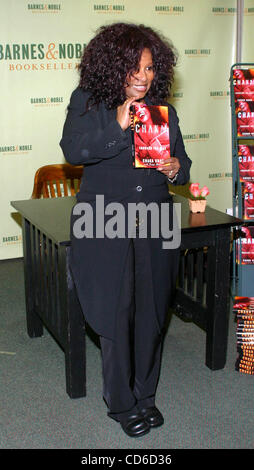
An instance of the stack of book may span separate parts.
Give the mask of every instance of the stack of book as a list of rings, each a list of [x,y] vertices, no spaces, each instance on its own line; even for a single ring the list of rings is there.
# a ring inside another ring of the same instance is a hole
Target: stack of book
[[[237,324],[236,334],[237,338],[237,347],[238,357],[236,361],[235,367],[238,372],[254,375],[254,297],[235,297],[234,305],[233,310],[236,316]]]

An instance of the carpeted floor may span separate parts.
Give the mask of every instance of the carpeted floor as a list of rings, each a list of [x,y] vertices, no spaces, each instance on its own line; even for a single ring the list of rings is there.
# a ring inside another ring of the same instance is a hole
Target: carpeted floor
[[[27,336],[26,329],[23,267],[23,259],[0,261],[0,373],[1,377],[0,396],[0,449],[206,449],[254,449],[253,424],[254,396],[253,390],[254,377],[236,372],[234,366],[237,355],[236,348],[235,323],[231,314],[230,322],[227,363],[223,370],[212,371],[205,366],[205,333],[193,324],[184,322],[175,316],[171,320],[165,341],[160,381],[157,394],[157,404],[165,417],[165,425],[138,439],[130,438],[122,432],[119,424],[107,417],[105,404],[102,398],[102,386],[100,350],[88,336],[87,341],[87,397],[71,400],[65,392],[65,376],[64,353],[45,329],[44,337],[32,339]]]

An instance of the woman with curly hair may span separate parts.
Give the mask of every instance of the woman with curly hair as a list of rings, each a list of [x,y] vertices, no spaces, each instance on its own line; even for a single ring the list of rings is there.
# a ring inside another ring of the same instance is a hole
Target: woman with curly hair
[[[115,236],[106,236],[106,223],[114,221],[112,208],[124,208],[124,223],[130,205],[156,203],[159,208],[166,204],[172,217],[172,200],[168,192],[168,180],[174,184],[184,184],[188,182],[191,162],[186,154],[175,109],[166,102],[173,79],[176,55],[172,46],[154,30],[143,25],[118,23],[107,26],[103,26],[85,48],[80,65],[80,84],[72,94],[60,144],[66,159],[71,164],[84,166],[82,182],[71,217],[71,254],[70,265],[79,300],[87,322],[100,338],[103,374],[103,396],[108,408],[108,416],[119,422],[124,432],[133,437],[138,437],[163,424],[164,418],[155,403],[155,396],[160,370],[162,346],[167,315],[174,291],[178,270],[179,248],[163,249],[161,236],[155,237],[151,235],[152,223],[144,236],[141,216],[137,217],[135,231],[124,235],[119,230],[117,218]],[[138,169],[133,167],[130,110],[130,106],[142,102],[148,105],[168,105],[171,155],[159,169]],[[104,226],[97,227],[96,223],[103,216]],[[85,235],[75,229],[84,227],[88,230]],[[88,218],[88,204],[93,218]]]

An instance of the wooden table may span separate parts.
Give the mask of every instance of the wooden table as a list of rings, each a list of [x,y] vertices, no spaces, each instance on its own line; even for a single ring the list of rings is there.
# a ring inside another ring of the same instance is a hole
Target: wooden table
[[[15,201],[11,204],[22,216],[27,326],[28,336],[33,337],[42,336],[44,324],[65,352],[66,371],[66,391],[71,398],[86,396],[86,368],[85,323],[69,268],[70,256],[70,213],[76,201],[75,197]],[[243,221],[208,207],[204,214],[193,214],[189,212],[188,201],[180,196],[174,196],[174,202],[181,202],[181,251],[179,276],[174,308],[180,317],[189,319],[206,331],[206,365],[213,370],[225,367],[227,348],[229,308],[230,267],[230,236],[232,227],[242,225]]]

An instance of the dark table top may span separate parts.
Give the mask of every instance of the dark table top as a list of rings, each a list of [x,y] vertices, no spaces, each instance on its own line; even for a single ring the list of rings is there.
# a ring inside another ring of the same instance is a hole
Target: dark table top
[[[70,216],[72,208],[76,201],[76,197],[60,197],[62,198],[37,199],[33,199],[17,201],[12,201],[11,204],[22,216],[34,225],[57,244],[68,244],[70,240]],[[205,230],[243,225],[246,221],[239,219],[207,206],[205,213],[192,214],[189,210],[188,200],[180,196],[174,196],[173,201],[177,203],[181,203],[181,228],[182,232]]]

